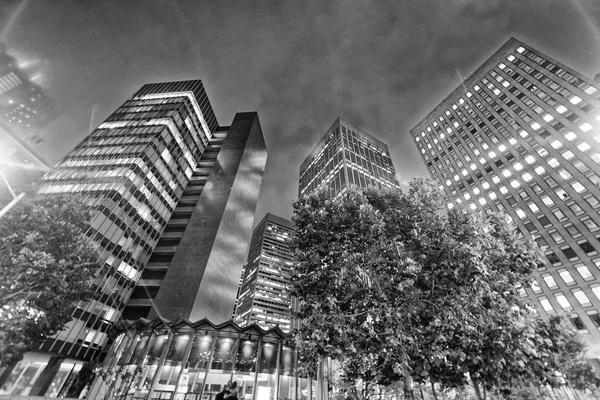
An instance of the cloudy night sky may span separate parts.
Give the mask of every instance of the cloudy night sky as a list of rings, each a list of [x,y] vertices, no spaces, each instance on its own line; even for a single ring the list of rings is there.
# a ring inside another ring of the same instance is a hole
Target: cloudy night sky
[[[0,40],[7,43],[8,52],[21,61],[41,60],[37,81],[60,106],[60,116],[45,128],[44,155],[54,164],[144,83],[171,80],[202,79],[221,125],[229,125],[237,111],[258,111],[269,153],[256,219],[268,212],[291,218],[291,204],[297,194],[298,166],[339,115],[388,144],[399,179],[403,185],[415,177],[427,174],[408,131],[456,87],[512,35],[592,78],[600,69],[600,0],[445,0],[341,1],[117,0],[0,0]]]

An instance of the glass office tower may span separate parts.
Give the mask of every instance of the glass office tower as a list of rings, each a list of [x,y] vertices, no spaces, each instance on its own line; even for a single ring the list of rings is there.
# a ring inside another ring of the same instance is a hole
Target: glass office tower
[[[342,192],[350,185],[354,185],[364,188],[371,186],[382,188],[397,188],[398,184],[395,177],[395,170],[386,145],[366,132],[342,119],[338,118],[310,154],[300,166],[299,191],[299,197],[311,194],[320,187],[328,187],[334,196]]]
[[[291,328],[291,299],[290,295],[291,283],[291,275],[294,261],[292,245],[292,239],[294,227],[291,221],[268,213],[254,230],[248,254],[247,263],[244,268],[233,321],[241,327],[256,324],[265,329],[278,326],[285,332],[289,332]]]
[[[81,366],[81,362],[98,356],[108,341],[108,330],[120,317],[132,296],[125,318],[159,314],[164,318],[210,316],[213,320],[227,319],[231,316],[240,274],[250,236],[254,213],[267,155],[257,113],[237,113],[230,127],[219,126],[201,81],[190,81],[149,84],[142,87],[59,162],[43,180],[40,194],[75,194],[91,206],[94,215],[86,234],[97,249],[103,266],[92,283],[99,295],[97,300],[81,303],[65,329],[42,345],[40,353],[27,353],[25,359],[0,376],[1,393],[24,395],[59,395],[68,382]]]
[[[576,329],[586,335],[593,347],[593,355],[600,358],[600,281],[600,215],[600,143],[600,84],[514,38],[508,41],[441,103],[411,130],[411,134],[433,178],[438,181],[448,198],[447,207],[451,208],[459,204],[488,213],[503,212],[524,235],[532,237],[543,250],[547,262],[535,275],[535,280],[530,287],[521,289],[521,296],[528,299],[542,317],[560,314],[567,315]]]

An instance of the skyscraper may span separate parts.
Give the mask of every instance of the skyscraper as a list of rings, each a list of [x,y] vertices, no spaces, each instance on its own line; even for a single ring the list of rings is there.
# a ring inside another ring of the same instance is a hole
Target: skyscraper
[[[238,113],[229,127],[219,126],[201,81],[185,81],[144,85],[58,163],[45,178],[40,189],[41,194],[67,193],[79,195],[95,212],[86,235],[98,250],[103,267],[93,282],[100,298],[79,305],[67,328],[44,343],[41,350],[58,356],[51,359],[47,356],[26,357],[14,370],[22,375],[35,376],[41,369],[42,383],[31,381],[21,393],[42,396],[53,380],[65,356],[75,359],[89,359],[101,352],[108,339],[108,330],[119,318],[132,294],[128,315],[133,317],[157,314],[171,319],[179,315],[197,319],[204,317],[228,319],[232,312],[239,276],[252,226],[254,213],[267,155],[257,113]],[[21,388],[17,376],[14,387]]]
[[[382,188],[397,188],[398,184],[395,177],[395,171],[386,145],[366,132],[342,119],[338,118],[300,166],[299,191],[299,197],[310,194],[320,187],[329,187],[333,195],[344,191],[350,184],[365,188],[370,186]]]
[[[267,214],[254,230],[249,249],[247,263],[244,267],[234,317],[234,322],[243,327],[255,323],[266,329],[277,325],[284,331],[291,331],[291,303],[290,292],[291,284],[290,280],[294,261],[292,250],[293,223],[286,219],[271,214]]]
[[[600,188],[600,84],[513,38],[505,44],[419,123],[410,132],[432,177],[437,180],[448,198],[447,207],[451,208],[461,203],[472,209],[490,213],[503,211],[519,231],[534,238],[544,252],[547,262],[537,273],[531,287],[521,289],[521,293],[543,317],[559,314],[567,315],[576,329],[587,335],[590,343],[600,345],[600,255],[597,251],[600,247]],[[593,353],[599,358],[600,352],[597,346]]]
[[[53,100],[46,96],[41,88],[32,82],[25,70],[19,66],[17,60],[8,54],[4,43],[0,42],[0,119],[13,128],[23,128],[21,133],[31,146],[43,141],[40,137],[33,133],[56,116],[56,108]]]

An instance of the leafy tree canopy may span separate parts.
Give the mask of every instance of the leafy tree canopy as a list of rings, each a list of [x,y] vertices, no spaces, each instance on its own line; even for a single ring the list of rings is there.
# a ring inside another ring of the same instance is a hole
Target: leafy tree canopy
[[[98,267],[97,256],[83,235],[90,218],[89,208],[75,197],[61,196],[44,196],[22,201],[0,220],[0,365],[5,365],[20,358],[23,353],[40,345],[45,338],[61,330],[69,320],[78,302],[89,300],[93,295],[90,283]]]
[[[518,237],[502,216],[482,216],[463,209],[445,211],[438,188],[429,181],[417,180],[412,183],[408,192],[352,189],[333,199],[325,191],[301,199],[294,204],[295,213],[297,266],[294,275],[293,291],[299,302],[298,316],[302,322],[297,334],[297,341],[305,362],[312,366],[322,356],[340,359],[346,376],[352,380],[382,384],[403,380],[407,395],[413,380],[419,382],[438,382],[448,387],[464,387],[470,377],[478,396],[484,399],[486,391],[529,382],[540,384],[547,372],[560,367],[560,355],[566,343],[577,342],[577,338],[557,321],[544,322],[533,319],[527,306],[515,296],[517,287],[528,283],[528,278],[542,262],[534,242]]]

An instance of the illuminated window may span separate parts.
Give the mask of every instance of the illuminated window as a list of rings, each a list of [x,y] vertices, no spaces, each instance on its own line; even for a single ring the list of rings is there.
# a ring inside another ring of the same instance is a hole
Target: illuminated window
[[[550,207],[554,205],[555,204],[551,198],[549,196],[545,195],[541,197],[541,199],[546,206]]]
[[[474,203],[470,203],[469,206],[472,210],[475,210],[476,209],[476,205]]]
[[[562,169],[558,171],[562,178],[566,180],[572,178],[572,176],[569,172],[564,169]]]
[[[474,194],[478,195],[480,193],[480,189],[478,188],[474,188],[473,191]]]
[[[469,200],[471,197],[469,193],[468,193],[464,194],[464,196],[465,200]]]
[[[500,182],[500,178],[495,175],[492,176],[492,181],[497,184]]]
[[[492,151],[488,153],[488,155],[491,159],[492,158],[496,157],[496,153]]]
[[[531,124],[532,129],[537,130],[541,128],[541,125],[539,123],[535,122]]]
[[[558,244],[563,243],[565,240],[559,232],[555,230],[548,232],[554,241]]]
[[[590,287],[592,290],[592,291],[596,297],[596,298],[600,300],[600,285],[599,284],[595,284],[590,286]]]
[[[587,266],[583,265],[578,265],[580,266],[576,266],[577,271],[585,281],[593,280],[594,278],[593,274],[591,272],[588,268]]]
[[[582,100],[582,99],[577,96],[574,96],[570,99],[569,100],[570,102],[575,105],[579,104]]]
[[[559,166],[561,164],[554,158],[552,158],[548,160],[548,164],[553,168],[555,168]]]
[[[564,189],[560,188],[556,190],[555,191],[555,192],[559,198],[559,199],[564,200],[569,199],[570,196],[568,194]]]
[[[502,172],[502,174],[506,177],[508,177],[512,175],[512,174],[509,170],[505,169]]]
[[[546,173],[545,169],[541,166],[538,165],[538,166],[534,168],[534,170],[538,175],[542,175]]]
[[[580,289],[577,288],[572,290],[572,292],[577,301],[583,306],[589,306],[592,304],[591,303],[589,299],[585,293]]]
[[[504,195],[508,193],[508,189],[504,186],[503,185],[499,187],[500,192]]]
[[[525,130],[521,130],[519,133],[520,136],[524,138],[528,137],[529,135]]]
[[[552,275],[548,274],[547,274],[542,275],[542,276],[547,286],[551,289],[559,288],[555,280]]]
[[[526,218],[526,214],[522,209],[518,208],[515,211],[515,212],[520,219],[524,219]]]
[[[543,117],[544,121],[549,122],[550,122],[555,118],[549,114],[545,114]]]
[[[560,106],[556,107],[556,111],[561,114],[562,114],[567,111],[567,108],[563,105],[558,105]]]
[[[562,270],[558,270],[559,274],[559,275],[564,282],[568,285],[572,285],[576,283],[575,282],[570,273],[565,269],[560,269]]]
[[[517,58],[516,57],[512,55],[509,55],[507,58],[507,60],[512,62],[513,61]]]
[[[564,137],[569,141],[571,141],[578,137],[577,136],[577,135],[570,131],[564,133]]]
[[[490,199],[494,200],[498,197],[497,196],[494,192],[491,192],[487,195],[489,195]]]
[[[553,306],[551,304],[547,298],[548,297],[543,296],[541,297],[538,298],[538,299],[543,309],[547,312],[553,312],[554,310]]]
[[[586,189],[580,182],[576,181],[571,184],[571,185],[575,190],[578,194],[579,193],[586,191]]]
[[[486,198],[480,197],[478,200],[480,204],[480,205],[484,205],[488,202],[484,199]]]
[[[562,156],[567,160],[571,160],[574,156],[574,154],[570,151],[568,150],[564,152],[563,151]]]
[[[551,144],[551,145],[554,149],[558,149],[558,148],[562,147],[562,143],[560,142],[561,141],[555,140],[549,144]]]
[[[517,140],[511,137],[509,140],[509,144],[510,144],[514,146],[517,142]]]
[[[523,53],[525,50],[525,48],[521,46],[520,46],[515,50],[519,53]]]
[[[568,300],[567,299],[564,295],[564,294],[559,292],[554,294],[555,297],[560,306],[564,309],[571,309],[572,307]]]
[[[529,155],[525,157],[525,161],[529,164],[531,164],[535,162],[535,158],[531,155]]]
[[[498,150],[502,152],[506,151],[506,149],[507,149],[505,145],[502,144],[498,146]]]
[[[533,179],[532,175],[526,172],[522,174],[522,177],[525,182],[528,182],[532,180]]]
[[[517,189],[516,188],[520,187],[520,183],[516,180],[512,180],[511,182],[510,180],[510,184],[513,188]]]
[[[584,152],[590,149],[591,148],[586,142],[582,142],[577,145],[578,149]]]
[[[490,188],[490,184],[486,181],[485,181],[482,183],[482,187],[487,190]]]

